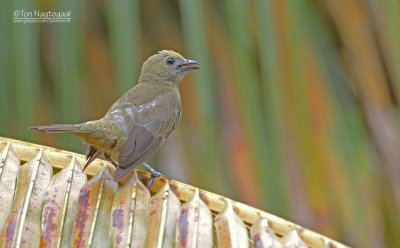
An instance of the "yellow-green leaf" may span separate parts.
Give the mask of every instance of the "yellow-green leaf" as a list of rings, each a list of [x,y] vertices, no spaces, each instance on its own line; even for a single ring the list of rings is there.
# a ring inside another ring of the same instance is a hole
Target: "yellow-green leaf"
[[[156,195],[152,197],[150,201],[149,211],[149,219],[147,233],[146,238],[145,247],[161,247],[166,248],[175,246],[175,236],[176,222],[178,217],[180,206],[180,201],[176,196],[171,189],[169,182],[166,182],[164,186]]]
[[[212,247],[213,242],[212,229],[212,217],[211,212],[206,205],[200,198],[198,189],[196,189],[194,194],[192,198],[186,203],[182,207],[179,214],[177,223],[176,240],[176,247],[189,247],[196,248],[194,247],[203,248]]]
[[[38,247],[40,243],[41,226],[40,225],[43,202],[45,197],[46,190],[52,175],[52,168],[42,149],[40,150],[35,158],[20,167],[18,175],[16,192],[11,212],[4,225],[0,235],[0,247]]]
[[[20,165],[20,161],[17,156],[16,152],[13,146],[8,142],[6,146],[3,150],[0,156],[0,230],[3,225],[6,219],[9,214],[11,209],[14,196],[16,180],[18,174],[18,170]]]
[[[118,187],[117,183],[113,180],[109,166],[104,166],[100,172],[84,185],[80,192],[73,228],[73,232],[72,247],[107,247],[108,245],[109,229],[111,217],[111,210],[114,197]]]
[[[247,230],[242,221],[234,211],[230,200],[227,200],[225,207],[220,214],[216,217],[214,221],[216,229],[217,235],[218,247],[244,248],[248,247],[249,244]]]
[[[146,186],[139,180],[136,172],[136,170],[129,180],[117,193],[115,197],[112,209],[112,215],[110,233],[110,242],[112,247],[144,247],[144,244],[146,235],[148,215],[148,205],[150,197],[150,193]]]
[[[47,247],[70,247],[72,236],[72,231],[76,208],[80,190],[87,181],[87,176],[82,172],[82,168],[79,162],[73,156],[70,163],[70,164],[54,176],[53,177],[50,183],[47,191],[43,209],[42,220],[42,246]]]

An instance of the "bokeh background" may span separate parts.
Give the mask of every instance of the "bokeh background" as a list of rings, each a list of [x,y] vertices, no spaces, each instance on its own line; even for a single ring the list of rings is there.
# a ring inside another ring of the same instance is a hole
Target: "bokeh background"
[[[27,126],[54,123],[75,123],[101,118],[111,104],[136,83],[141,64],[146,58],[161,49],[173,49],[187,57],[201,62],[202,68],[187,75],[180,86],[183,104],[183,114],[177,129],[163,148],[150,160],[151,164],[170,177],[243,202],[290,220],[351,245],[362,247],[400,247],[400,125],[399,108],[400,86],[400,2],[396,0],[253,0],[198,1],[194,0],[168,1],[156,0],[148,1],[126,0],[113,1],[45,0],[0,0],[0,135],[43,144],[82,153],[86,153],[86,146],[75,136],[37,133],[27,130]],[[22,24],[13,22],[13,10],[71,11],[71,22],[64,24]]]

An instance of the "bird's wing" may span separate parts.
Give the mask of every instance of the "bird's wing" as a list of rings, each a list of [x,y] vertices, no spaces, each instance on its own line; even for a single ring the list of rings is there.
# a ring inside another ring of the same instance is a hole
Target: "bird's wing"
[[[138,106],[136,114],[134,118],[133,124],[129,132],[126,140],[122,145],[118,160],[119,166],[114,173],[114,179],[119,180],[120,179],[139,164],[145,161],[153,152],[157,150],[169,133],[174,129],[179,118],[180,105],[179,98],[172,96],[159,96],[152,101]]]

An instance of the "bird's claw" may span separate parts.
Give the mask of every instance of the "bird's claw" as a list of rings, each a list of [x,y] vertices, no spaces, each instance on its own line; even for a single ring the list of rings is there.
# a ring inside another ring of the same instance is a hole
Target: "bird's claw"
[[[154,171],[151,172],[152,176],[155,177],[161,177],[159,176],[163,177],[166,177],[163,173],[159,172],[154,170]]]
[[[160,172],[159,172],[155,170],[149,165],[147,163],[143,163],[143,164],[146,168],[151,173],[151,177],[147,185],[147,187],[149,190],[151,186],[155,179],[156,178],[162,176],[162,177],[166,177],[165,175]]]
[[[147,188],[150,189],[153,182],[154,182],[155,178],[153,175],[152,175],[147,185]]]
[[[155,179],[156,178],[161,176],[162,177],[166,177],[165,175],[160,172],[156,171],[153,169],[149,172],[151,172],[151,177],[147,185],[147,187],[149,190],[151,186]]]

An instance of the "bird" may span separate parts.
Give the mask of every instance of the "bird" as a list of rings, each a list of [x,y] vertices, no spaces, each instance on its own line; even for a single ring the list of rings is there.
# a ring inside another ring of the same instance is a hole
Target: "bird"
[[[89,145],[84,170],[89,166],[91,162],[102,154],[109,161],[116,167],[112,177],[117,182],[141,163],[152,173],[148,185],[149,189],[155,178],[164,175],[151,167],[145,161],[164,144],[169,135],[175,130],[181,115],[181,98],[178,86],[184,76],[191,70],[200,69],[200,63],[194,60],[186,59],[177,52],[170,50],[161,50],[147,59],[142,66],[140,75],[138,79],[138,83],[124,94],[112,105],[101,119],[77,124],[57,124],[32,126],[28,129],[56,133],[70,133],[80,138]]]

